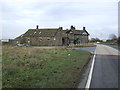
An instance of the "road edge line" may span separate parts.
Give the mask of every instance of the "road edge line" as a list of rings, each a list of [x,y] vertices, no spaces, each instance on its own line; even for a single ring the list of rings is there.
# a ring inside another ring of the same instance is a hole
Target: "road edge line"
[[[90,87],[90,85],[92,77],[93,69],[95,60],[96,54],[96,49],[93,57],[93,61],[92,62],[90,71],[88,77],[87,82],[85,86],[85,89],[88,90]]]

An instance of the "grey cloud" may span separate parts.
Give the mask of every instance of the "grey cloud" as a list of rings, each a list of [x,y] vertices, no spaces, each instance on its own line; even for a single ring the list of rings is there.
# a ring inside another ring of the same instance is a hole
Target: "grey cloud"
[[[16,37],[18,34],[23,32],[29,28],[35,28],[35,25],[39,23],[40,27],[55,27],[62,26],[66,28],[70,28],[68,27],[73,24],[74,25],[78,28],[82,28],[82,26],[84,26],[88,27],[88,30],[91,35],[91,37],[93,37],[97,35],[99,36],[99,33],[108,33],[113,32],[113,30],[116,28],[112,28],[112,26],[116,26],[117,22],[117,15],[116,6],[114,6],[118,4],[114,3],[91,3],[83,2],[85,3],[77,2],[37,2],[33,1],[32,3],[18,3],[12,4],[6,3],[6,2],[2,4],[2,10],[3,18],[1,18],[7,22],[5,23],[4,24],[4,37]],[[102,37],[106,38],[108,36],[105,34]],[[11,32],[11,31],[15,32],[13,36]],[[106,28],[106,30],[102,29],[100,28]],[[100,30],[104,30],[101,32],[100,31]],[[110,32],[107,31],[111,30],[110,31]],[[97,32],[97,34],[94,33]],[[110,29],[111,28],[113,29]],[[116,31],[115,32],[116,34]]]

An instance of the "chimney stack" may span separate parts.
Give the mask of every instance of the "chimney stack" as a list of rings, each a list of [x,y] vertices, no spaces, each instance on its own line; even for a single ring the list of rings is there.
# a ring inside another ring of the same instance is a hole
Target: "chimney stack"
[[[36,28],[37,30],[39,26],[37,24]]]
[[[71,24],[71,29],[75,29],[76,28],[72,25]]]
[[[60,30],[64,29],[62,28],[64,27],[59,27]]]
[[[84,26],[83,29],[84,30],[86,30]]]

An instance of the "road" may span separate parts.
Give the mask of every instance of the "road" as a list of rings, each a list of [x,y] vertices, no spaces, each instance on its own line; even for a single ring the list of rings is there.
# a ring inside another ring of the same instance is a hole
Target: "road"
[[[75,87],[80,88],[85,88],[86,83],[87,79],[90,69],[90,68],[92,61],[92,57],[91,55],[91,59],[87,65],[85,66],[83,71],[82,72],[81,76],[79,77],[81,77],[80,80],[79,84]],[[79,49],[87,51],[91,53],[95,53],[94,52],[96,48],[97,47],[77,47],[74,49]]]
[[[116,49],[120,51],[120,46],[112,45],[106,45]]]
[[[92,75],[90,86],[90,88],[117,88],[119,87],[118,80],[119,79],[118,76],[119,74],[118,69],[119,71],[118,66],[118,60],[120,56],[118,55],[120,54],[118,50],[108,46],[104,45],[102,45],[98,44],[96,48],[96,53],[94,65]]]
[[[97,47],[75,47],[75,49],[79,49],[87,51],[91,53],[95,53],[94,52],[96,48]]]

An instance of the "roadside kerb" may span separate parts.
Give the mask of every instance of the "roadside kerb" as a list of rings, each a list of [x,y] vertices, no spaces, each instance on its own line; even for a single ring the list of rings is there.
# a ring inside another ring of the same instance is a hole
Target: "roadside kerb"
[[[91,66],[91,67],[88,77],[85,87],[85,90],[89,90],[92,77],[94,65],[96,54],[96,50],[95,50],[92,63]]]

